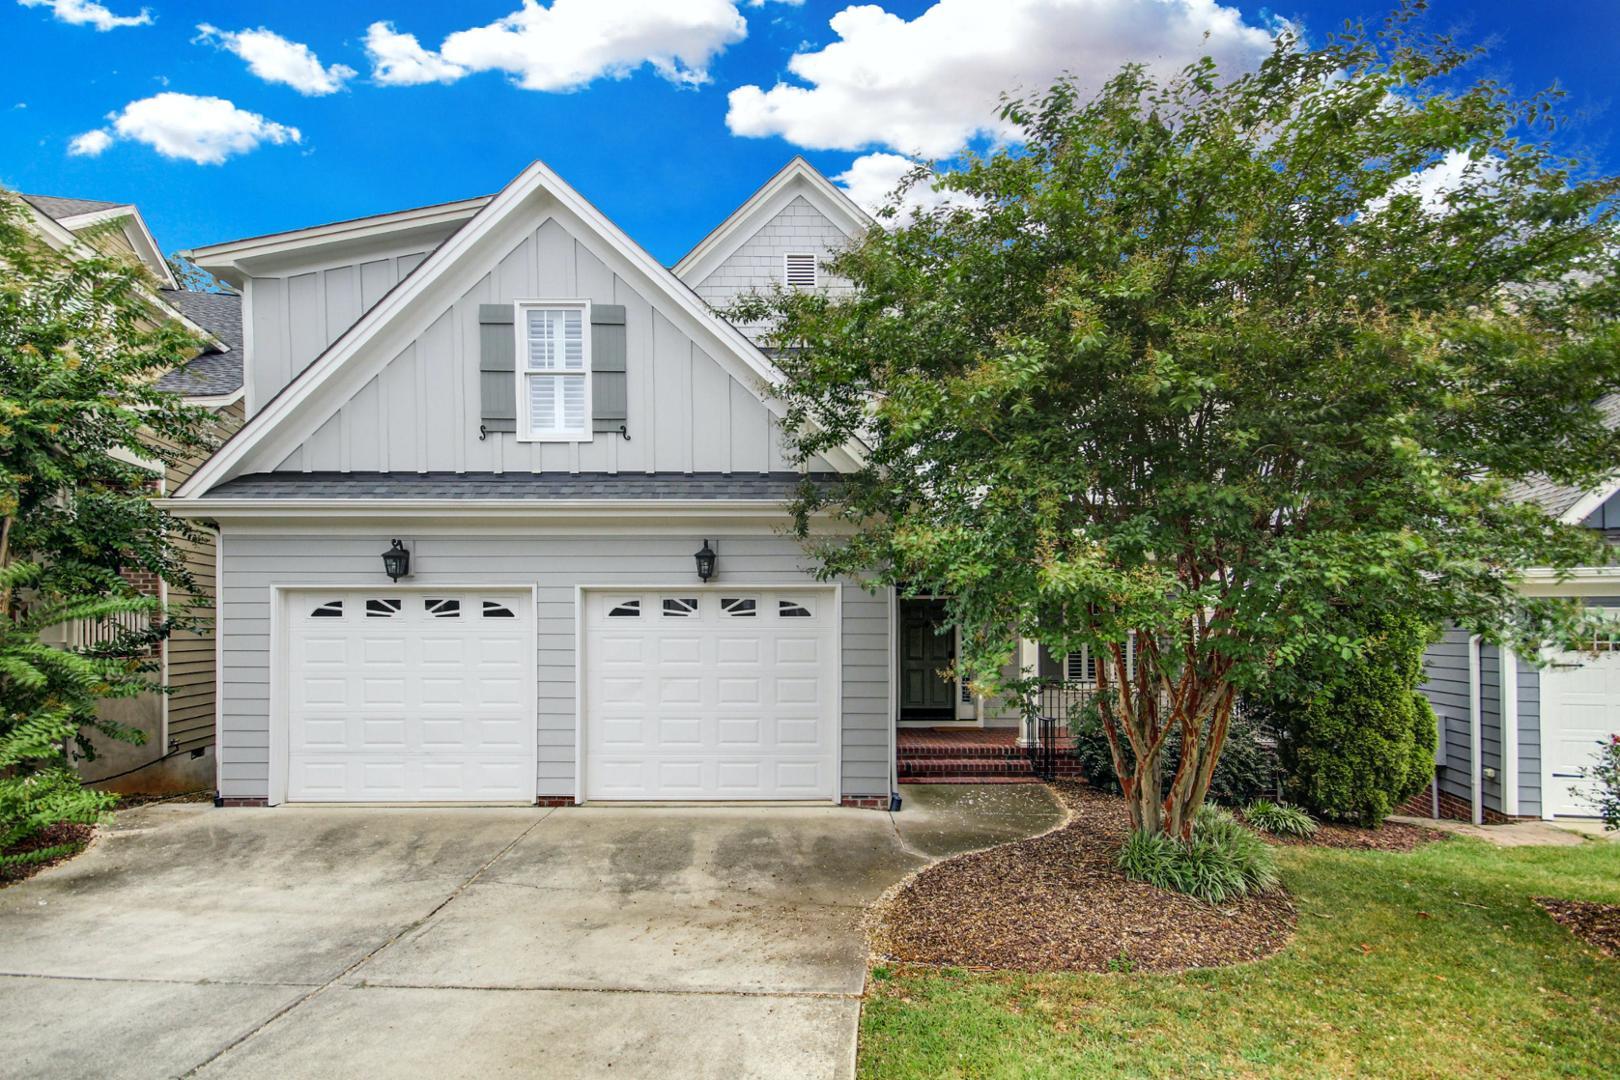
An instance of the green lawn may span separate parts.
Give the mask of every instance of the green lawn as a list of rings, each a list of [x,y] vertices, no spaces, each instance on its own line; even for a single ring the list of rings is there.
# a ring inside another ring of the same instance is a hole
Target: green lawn
[[[862,1017],[859,1066],[862,1077],[1229,1076],[1321,1077],[1620,1076],[1620,963],[1585,948],[1528,900],[1537,894],[1620,903],[1620,844],[1589,842],[1577,848],[1500,849],[1459,839],[1404,854],[1282,848],[1284,878],[1300,909],[1299,934],[1283,953],[1259,964],[1178,975],[1012,975],[914,969],[876,969]]]

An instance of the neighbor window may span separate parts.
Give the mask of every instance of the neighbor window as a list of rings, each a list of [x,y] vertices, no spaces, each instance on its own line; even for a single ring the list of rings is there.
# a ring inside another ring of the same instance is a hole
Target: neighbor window
[[[517,372],[520,438],[531,440],[581,440],[590,438],[590,357],[587,303],[570,301],[519,304],[517,324],[519,337]]]

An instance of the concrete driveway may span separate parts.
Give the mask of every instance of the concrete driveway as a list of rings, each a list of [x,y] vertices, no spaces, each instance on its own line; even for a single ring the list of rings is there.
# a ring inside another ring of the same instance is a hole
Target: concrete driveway
[[[124,812],[84,856],[0,893],[0,1041],[5,1076],[392,1076],[837,1077],[850,1076],[867,953],[860,924],[865,906],[898,878],[936,857],[1043,831],[1062,814],[1042,787],[912,787],[900,814],[826,808],[315,809],[221,810],[199,805],[157,805]]]

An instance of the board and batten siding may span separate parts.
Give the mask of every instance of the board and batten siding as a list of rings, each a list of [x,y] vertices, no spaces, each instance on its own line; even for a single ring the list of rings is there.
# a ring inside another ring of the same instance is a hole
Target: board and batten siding
[[[571,797],[575,790],[576,587],[601,585],[643,588],[688,585],[693,579],[692,536],[615,536],[431,535],[412,536],[412,586],[537,586],[538,700],[539,745],[538,794]],[[377,539],[313,535],[259,535],[228,528],[223,537],[223,705],[219,748],[221,797],[260,798],[268,795],[270,750],[271,604],[273,586],[385,587]],[[889,792],[890,760],[888,598],[845,583],[842,590],[841,780],[844,796],[886,796]],[[743,587],[810,583],[805,555],[794,539],[773,534],[711,537],[721,557],[721,581]]]
[[[572,234],[554,217],[516,231],[511,246],[454,302],[290,455],[276,465],[277,472],[749,472],[792,471],[779,423],[748,386],[734,377],[612,268],[608,252]],[[628,439],[604,432],[585,442],[520,442],[513,432],[481,432],[480,306],[534,299],[579,299],[625,307]],[[295,375],[400,277],[416,256],[401,255],[377,264],[340,267],[278,280],[254,279],[251,305],[253,385],[257,391]]]
[[[245,390],[246,412],[250,418],[429,254],[419,239],[409,243],[372,252],[363,260],[277,276],[249,277],[244,284]]]

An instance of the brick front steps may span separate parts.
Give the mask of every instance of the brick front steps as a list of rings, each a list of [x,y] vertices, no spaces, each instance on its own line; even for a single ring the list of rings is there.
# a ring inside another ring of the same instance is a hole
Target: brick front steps
[[[1009,729],[901,729],[897,736],[897,769],[899,782],[905,784],[1033,783],[1037,780],[1026,749],[1017,746],[1017,731]],[[1060,752],[1057,761],[1058,776],[1077,776],[1074,758]]]

